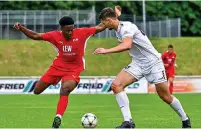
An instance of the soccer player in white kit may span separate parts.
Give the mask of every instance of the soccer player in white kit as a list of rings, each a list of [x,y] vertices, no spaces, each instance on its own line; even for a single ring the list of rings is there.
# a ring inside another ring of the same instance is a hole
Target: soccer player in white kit
[[[119,73],[115,79],[112,84],[112,89],[116,97],[117,102],[121,110],[124,120],[122,124],[115,128],[135,128],[135,124],[132,119],[129,104],[129,100],[125,91],[124,92],[124,88],[133,83],[139,80],[144,76],[150,84],[155,84],[156,90],[160,98],[165,102],[170,105],[170,106],[181,118],[183,128],[191,128],[190,119],[185,112],[179,100],[175,97],[170,94],[168,87],[167,80],[163,63],[160,54],[159,54],[143,31],[139,30],[137,26],[131,22],[125,21],[119,21],[116,16],[117,14],[112,8],[108,7],[102,10],[100,14],[99,18],[104,25],[109,29],[114,29],[116,32],[116,36],[120,44],[117,46],[109,49],[103,48],[97,48],[94,52],[94,54],[103,54],[116,53],[128,50],[130,55],[133,61],[127,66]]]

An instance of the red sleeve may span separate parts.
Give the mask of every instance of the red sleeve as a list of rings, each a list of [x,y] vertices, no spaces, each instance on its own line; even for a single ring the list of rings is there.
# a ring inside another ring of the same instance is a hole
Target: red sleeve
[[[176,53],[174,53],[175,58],[174,59],[172,63],[173,63],[174,66],[176,59]]]
[[[95,35],[96,30],[95,27],[91,27],[89,28],[83,28],[84,33],[86,34],[86,38],[89,38],[87,37],[91,36]]]
[[[52,32],[47,32],[43,34],[42,35],[42,39],[45,41],[47,41],[53,44],[55,44],[55,35],[56,31],[50,31]]]

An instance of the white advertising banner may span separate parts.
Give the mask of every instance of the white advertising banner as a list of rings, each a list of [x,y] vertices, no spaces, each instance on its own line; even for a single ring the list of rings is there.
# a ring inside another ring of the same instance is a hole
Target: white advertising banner
[[[98,77],[100,78],[92,79],[81,79],[81,80],[77,87],[72,93],[113,93],[111,87],[112,82],[114,78],[109,78],[111,79],[102,78]],[[147,89],[148,84],[146,80],[147,79],[141,79],[141,80],[130,85],[125,89],[127,93],[148,93],[148,87]]]
[[[177,77],[174,79],[173,88],[173,93],[200,93],[201,91],[201,77]],[[154,93],[156,92],[155,87],[155,85],[153,85],[149,84],[149,88],[148,89],[149,93]]]
[[[75,94],[95,94],[108,93],[112,93],[111,85],[114,78],[115,77],[108,77],[108,78],[99,76],[101,77],[92,77],[88,78],[84,77],[83,79],[82,76],[80,82],[77,86],[72,93]],[[30,79],[26,78],[28,79],[0,79],[0,94],[33,94],[34,86],[35,82],[36,84],[37,79]],[[147,79],[141,79],[141,80],[130,85],[126,88],[126,92],[129,93],[148,93],[148,87],[147,89],[148,84],[146,80]],[[59,93],[61,85],[61,82],[60,82],[55,86],[50,86],[42,93],[45,94],[54,94]]]

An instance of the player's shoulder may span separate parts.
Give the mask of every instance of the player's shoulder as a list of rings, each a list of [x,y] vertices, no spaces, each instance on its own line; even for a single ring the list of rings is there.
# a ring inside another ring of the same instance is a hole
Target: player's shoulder
[[[135,24],[129,21],[121,21],[120,23],[122,26],[124,28],[137,27]]]
[[[61,31],[57,30],[53,30],[53,31],[46,32],[46,33],[54,35],[61,35]]]
[[[86,32],[88,32],[90,28],[88,27],[80,27],[82,28],[77,28],[73,30],[74,35],[79,36],[85,36],[83,35],[88,33]]]
[[[168,53],[168,51],[166,51],[162,53],[164,54],[162,55],[167,55]]]
[[[90,29],[90,27],[80,27],[82,28],[78,28],[74,29],[74,31],[79,32],[80,31],[84,31]]]
[[[86,32],[87,32],[89,28],[87,27],[80,27],[82,28],[77,28],[73,30],[74,34],[77,35],[81,35]]]
[[[172,52],[174,53],[172,54],[176,56],[177,55],[176,52]]]
[[[122,34],[126,33],[124,32],[128,32],[132,33],[138,30],[138,27],[134,24],[132,22],[126,21],[120,21],[120,27],[118,27],[119,32]]]
[[[120,23],[124,25],[130,25],[133,24],[129,21],[121,21]]]

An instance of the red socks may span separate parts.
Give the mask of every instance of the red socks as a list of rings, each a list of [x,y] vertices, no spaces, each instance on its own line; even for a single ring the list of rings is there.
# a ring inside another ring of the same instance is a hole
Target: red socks
[[[63,116],[64,113],[68,105],[68,96],[60,96],[59,102],[58,102],[56,115],[60,115]]]
[[[171,95],[173,92],[173,83],[169,83],[169,89]]]

